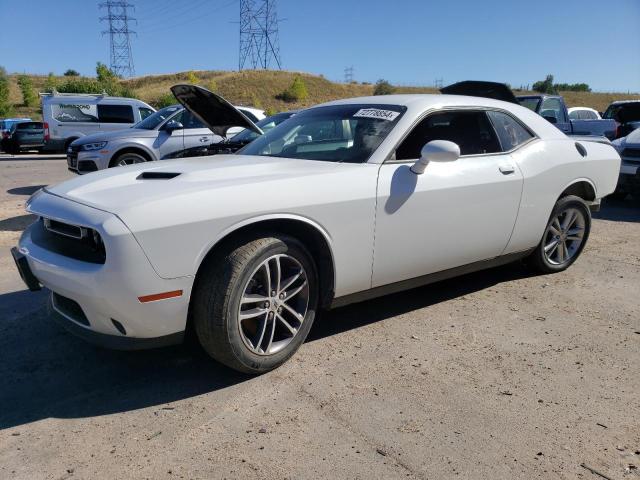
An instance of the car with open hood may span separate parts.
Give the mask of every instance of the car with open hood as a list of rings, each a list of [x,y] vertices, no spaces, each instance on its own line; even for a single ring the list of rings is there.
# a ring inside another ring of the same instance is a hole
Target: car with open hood
[[[256,119],[259,112],[247,107],[235,107],[221,97],[200,87],[189,85],[176,85],[171,89],[181,105],[168,106],[150,115],[131,127],[110,132],[86,135],[71,143],[67,151],[67,167],[76,173],[83,174],[118,166],[154,161],[173,156],[187,156],[184,152],[199,147],[203,147],[224,141],[232,134],[244,129],[259,131],[252,119]],[[184,106],[183,98],[188,98],[198,105],[206,120],[192,113],[189,108]]]
[[[635,130],[640,128],[640,100],[625,100],[621,101],[615,101],[609,105],[603,114],[603,118],[615,121],[618,123],[617,138],[625,137]]]
[[[338,100],[299,112],[233,154],[163,161],[106,170],[44,188],[30,198],[26,207],[38,220],[25,230],[12,254],[29,289],[48,288],[52,315],[72,332],[92,342],[116,348],[143,348],[177,343],[190,331],[212,357],[236,370],[259,374],[277,367],[293,355],[307,337],[318,309],[331,308],[522,259],[538,271],[553,273],[565,270],[577,260],[590,235],[591,210],[597,209],[601,198],[615,191],[621,159],[611,145],[573,140],[535,113],[512,102],[458,95],[390,95]],[[177,96],[219,136],[235,119],[221,120],[200,106],[203,92],[191,87]]]

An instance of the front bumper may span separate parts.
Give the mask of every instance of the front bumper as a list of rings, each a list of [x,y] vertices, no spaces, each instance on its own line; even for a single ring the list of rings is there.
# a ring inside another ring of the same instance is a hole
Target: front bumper
[[[635,193],[640,192],[640,162],[635,161],[633,162],[623,159],[617,189],[629,193]]]
[[[80,175],[108,168],[110,158],[98,152],[87,152],[77,151],[72,147],[67,150],[67,165],[69,170]]]
[[[40,216],[94,229],[102,236],[107,251],[105,263],[92,263],[68,256],[49,248],[39,240],[39,230],[42,222],[37,222],[25,230],[20,240],[16,263],[24,265],[20,273],[30,272],[36,282],[46,287],[56,295],[77,305],[78,314],[74,315],[54,303],[51,310],[63,317],[68,329],[91,341],[116,348],[125,348],[124,345],[165,345],[180,340],[186,327],[188,307],[193,277],[166,279],[159,277],[130,231],[116,216],[48,193],[42,193],[34,198],[29,205],[29,211]],[[181,296],[146,303],[140,302],[139,297],[158,293],[182,290]]]

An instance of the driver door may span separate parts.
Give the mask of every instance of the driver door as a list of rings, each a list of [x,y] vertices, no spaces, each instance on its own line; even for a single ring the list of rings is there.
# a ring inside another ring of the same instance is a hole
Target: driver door
[[[518,212],[523,179],[521,173],[508,153],[504,153],[486,111],[459,110],[434,113],[422,120],[398,147],[392,159],[380,166],[377,193],[375,243],[372,288],[385,285],[499,256],[507,246]],[[449,163],[430,162],[422,175],[415,175],[409,167],[417,160],[425,143],[436,139],[453,141],[461,147],[461,158]]]
[[[181,110],[168,119],[157,131],[158,134],[153,146],[157,154],[158,159],[163,159],[171,156],[184,150],[184,128],[169,131],[164,128],[170,122],[175,121],[183,124],[185,110]]]

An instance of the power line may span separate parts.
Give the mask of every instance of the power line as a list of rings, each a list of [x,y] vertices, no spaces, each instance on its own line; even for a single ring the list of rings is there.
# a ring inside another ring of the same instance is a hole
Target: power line
[[[281,70],[281,62],[279,46],[279,33],[278,28],[279,20],[277,15],[276,0],[240,0],[240,38],[239,61],[239,71],[248,68],[257,68],[268,69],[273,62]]]
[[[129,29],[129,22],[133,22],[137,20],[129,16],[127,9],[134,6],[126,1],[112,0],[108,0],[99,4],[100,9],[106,8],[107,12],[106,16],[100,17],[100,21],[108,21],[108,30],[104,30],[102,34],[110,33],[110,69],[117,75],[124,77],[131,77],[135,75],[135,71],[131,49],[130,35],[137,33]]]

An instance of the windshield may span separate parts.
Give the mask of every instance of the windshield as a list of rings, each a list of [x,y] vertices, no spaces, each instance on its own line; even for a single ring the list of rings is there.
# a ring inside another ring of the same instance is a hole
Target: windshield
[[[535,112],[537,112],[538,107],[540,100],[540,98],[534,97],[517,97],[518,101],[520,105],[529,109]]]
[[[182,109],[182,107],[177,105],[166,107],[156,112],[137,123],[132,126],[132,128],[139,129],[153,130],[153,129],[157,128],[160,124],[177,111]]]
[[[630,102],[630,103],[614,105],[610,105],[604,113],[603,118],[608,119],[613,119],[621,123],[640,121],[640,102]]]
[[[272,129],[276,126],[280,124],[285,120],[291,117],[295,113],[291,112],[284,112],[267,117],[257,122],[256,125],[265,133]],[[238,143],[248,143],[258,138],[259,134],[249,129],[245,129],[231,138],[231,142]]]
[[[366,162],[397,123],[407,108],[403,106],[393,105],[349,104],[313,108],[297,114],[261,136],[238,152],[239,154],[280,157],[311,160],[358,163]]]

